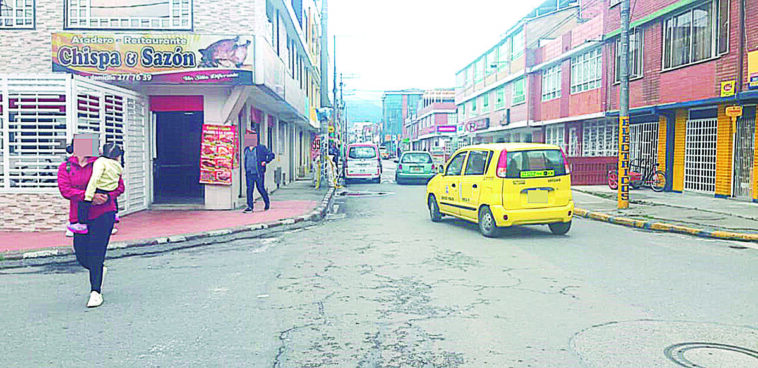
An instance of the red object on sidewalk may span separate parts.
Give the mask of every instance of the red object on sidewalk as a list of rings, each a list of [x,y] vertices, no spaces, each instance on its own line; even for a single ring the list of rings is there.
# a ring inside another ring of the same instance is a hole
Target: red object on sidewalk
[[[315,209],[318,203],[314,201],[272,201],[270,210],[264,212],[262,204],[252,213],[244,213],[240,210],[228,211],[145,211],[130,215],[122,216],[117,235],[111,236],[111,242],[117,242],[130,241],[204,232],[270,222],[304,215]],[[48,232],[0,232],[0,253],[58,247],[71,246],[72,238],[65,238],[65,224],[61,224],[60,231]]]

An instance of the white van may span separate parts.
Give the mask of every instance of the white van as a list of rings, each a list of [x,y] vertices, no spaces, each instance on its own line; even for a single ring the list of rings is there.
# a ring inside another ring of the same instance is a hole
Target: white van
[[[352,144],[347,146],[346,175],[346,181],[357,180],[369,180],[375,183],[381,183],[382,166],[378,148],[375,144]]]

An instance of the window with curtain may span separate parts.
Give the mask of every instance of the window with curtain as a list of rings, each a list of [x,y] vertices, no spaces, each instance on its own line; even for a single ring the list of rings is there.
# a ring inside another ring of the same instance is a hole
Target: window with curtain
[[[715,57],[718,30],[717,21],[718,9],[718,1],[710,1],[669,18],[664,21],[664,69],[673,68],[698,62]],[[728,24],[725,36],[728,40]],[[729,42],[724,39],[724,43]]]
[[[543,71],[542,80],[542,101],[546,101],[558,98],[561,96],[561,65],[559,64],[554,66]]]
[[[631,32],[630,33],[629,75],[630,79],[638,78],[643,76],[643,30],[638,28]],[[615,78],[615,82],[620,82],[621,78],[620,76],[621,54],[621,42],[620,37],[616,42],[616,51]]]
[[[483,106],[482,111],[482,113],[486,113],[489,112],[489,92],[484,94],[481,97],[483,101],[482,106]]]
[[[601,83],[602,75],[602,59],[601,48],[597,48],[593,50],[572,58],[571,63],[571,93],[573,94],[599,88]]]
[[[522,77],[512,83],[513,89],[512,105],[516,105],[519,104],[524,103],[526,99],[525,94],[525,78]]]
[[[35,0],[0,0],[0,29],[33,29],[35,26]]]

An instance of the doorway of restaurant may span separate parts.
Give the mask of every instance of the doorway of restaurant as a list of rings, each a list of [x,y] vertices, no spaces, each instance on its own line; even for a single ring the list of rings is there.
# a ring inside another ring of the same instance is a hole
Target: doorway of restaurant
[[[157,112],[155,128],[155,157],[153,161],[154,199],[154,204],[204,204],[204,186],[199,183],[202,123],[203,125],[203,112],[173,112]]]

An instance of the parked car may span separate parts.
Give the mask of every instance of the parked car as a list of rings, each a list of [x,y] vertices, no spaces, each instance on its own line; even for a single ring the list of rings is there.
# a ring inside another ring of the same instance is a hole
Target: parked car
[[[376,183],[381,183],[382,165],[378,147],[373,144],[367,144],[352,144],[347,146],[347,155],[345,175],[346,181],[361,180],[369,180]]]
[[[489,144],[465,147],[456,151],[446,165],[444,172],[434,177],[427,185],[427,202],[432,222],[439,222],[444,214],[477,223],[482,234],[488,237],[496,237],[502,228],[517,225],[547,224],[553,233],[559,235],[565,234],[570,230],[574,207],[572,196],[569,165],[561,148],[553,145],[525,143]]]
[[[426,183],[434,177],[437,173],[437,165],[434,164],[433,159],[430,153],[423,151],[409,151],[403,153],[399,160],[395,160],[398,164],[395,176],[395,180],[397,184],[401,184],[411,182],[421,182]]]

